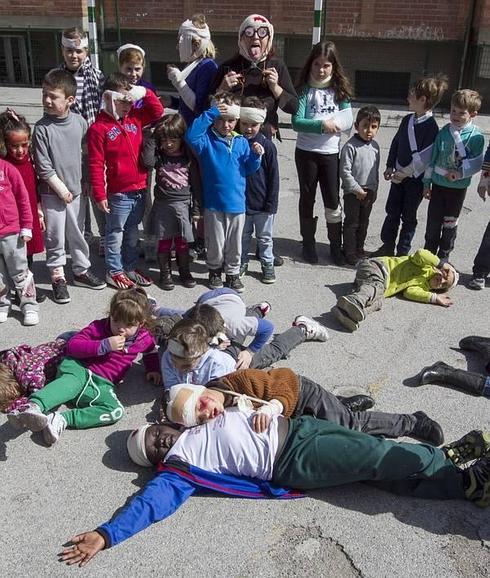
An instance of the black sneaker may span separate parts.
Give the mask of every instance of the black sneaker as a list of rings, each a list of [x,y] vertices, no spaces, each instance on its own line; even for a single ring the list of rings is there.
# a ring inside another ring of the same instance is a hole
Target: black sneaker
[[[488,507],[490,504],[490,457],[483,457],[478,460],[467,469],[463,471],[465,491],[466,498],[480,507]]]
[[[96,290],[100,290],[106,288],[107,286],[105,282],[97,277],[89,268],[86,272],[80,275],[74,275],[74,285],[88,288]]]
[[[444,441],[444,435],[441,426],[435,421],[430,418],[422,411],[417,411],[413,415],[416,419],[415,424],[409,436],[419,441],[428,443],[435,446],[440,446]]]
[[[222,288],[223,284],[221,274],[221,270],[210,270],[209,273],[209,281],[208,285],[210,289],[215,289]]]
[[[245,288],[243,284],[240,279],[239,275],[226,275],[226,287],[227,287],[234,290],[238,293],[242,293],[243,292]]]
[[[282,256],[275,254],[274,255],[274,261],[273,263],[274,267],[279,267],[283,265],[284,264],[284,260]]]
[[[53,295],[53,299],[56,303],[61,304],[65,304],[70,302],[71,298],[68,291],[67,286],[66,279],[60,278],[55,281],[52,284]]]
[[[483,432],[480,430],[472,430],[460,439],[456,441],[446,445],[442,448],[448,458],[455,464],[459,466],[473,460],[481,458],[487,455],[490,456],[490,432]]]

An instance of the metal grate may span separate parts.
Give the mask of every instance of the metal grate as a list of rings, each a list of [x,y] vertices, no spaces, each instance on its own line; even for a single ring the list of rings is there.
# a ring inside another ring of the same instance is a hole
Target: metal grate
[[[410,80],[410,73],[399,72],[363,71],[355,71],[355,88],[356,98],[372,98],[405,99],[409,88]]]
[[[490,79],[490,44],[485,44],[480,47],[480,55],[478,71],[478,76],[481,78]]]

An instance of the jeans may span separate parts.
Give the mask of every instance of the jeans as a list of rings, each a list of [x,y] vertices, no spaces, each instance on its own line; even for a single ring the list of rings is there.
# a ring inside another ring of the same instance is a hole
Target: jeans
[[[146,189],[141,189],[137,191],[116,193],[108,195],[108,201],[110,212],[106,216],[106,243],[105,258],[107,269],[110,274],[134,270],[139,257],[138,246],[138,225],[142,220],[145,208]]]
[[[262,262],[267,265],[273,265],[274,260],[273,249],[273,226],[275,215],[263,212],[246,215],[244,228],[242,236],[242,263],[247,263],[249,259],[248,257],[250,249],[251,239],[254,232],[256,237],[259,257]]]

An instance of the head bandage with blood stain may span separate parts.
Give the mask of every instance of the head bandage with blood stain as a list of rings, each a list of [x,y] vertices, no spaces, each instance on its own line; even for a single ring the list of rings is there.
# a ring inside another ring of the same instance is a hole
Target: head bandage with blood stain
[[[169,391],[170,400],[167,404],[166,412],[169,420],[175,423],[181,424],[187,427],[193,427],[197,425],[196,406],[199,398],[206,389],[204,386],[189,384],[179,384],[171,387]]]
[[[208,26],[206,24],[203,28],[199,28],[194,25],[191,20],[186,20],[181,25],[179,29],[178,36],[179,57],[181,62],[188,62],[203,55],[209,44],[210,38],[210,31]],[[195,50],[192,44],[193,40],[199,40],[200,44]]]
[[[265,120],[267,110],[253,107],[243,107],[243,105],[240,109],[240,121],[247,122],[255,124],[263,124]]]
[[[264,16],[257,14],[252,14],[245,18],[242,22],[239,29],[238,40],[238,46],[240,54],[249,61],[254,62],[260,62],[266,59],[272,48],[274,32],[274,28],[270,21]],[[248,52],[248,47],[243,35],[245,29],[250,27],[257,29],[263,27],[267,28],[269,30],[269,34],[266,48],[258,61],[253,61]]]
[[[61,45],[66,48],[78,50],[79,49],[88,49],[89,45],[89,40],[87,36],[74,38],[68,38],[62,35]]]

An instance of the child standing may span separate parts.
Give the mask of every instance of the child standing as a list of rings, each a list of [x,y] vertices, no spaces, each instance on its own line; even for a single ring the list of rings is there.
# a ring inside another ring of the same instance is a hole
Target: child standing
[[[257,141],[264,149],[260,169],[247,177],[246,196],[246,216],[242,239],[242,249],[240,277],[246,274],[248,267],[251,238],[254,233],[257,241],[258,256],[261,262],[262,274],[262,282],[268,284],[275,283],[273,243],[273,225],[278,206],[279,184],[279,170],[277,158],[277,150],[273,142],[260,132],[262,126],[265,120],[267,111],[264,103],[256,97],[247,97],[243,101],[240,111],[240,131],[248,140],[251,145]]]
[[[158,369],[158,360],[154,340],[147,328],[150,322],[150,312],[146,294],[143,289],[136,288],[116,293],[111,300],[109,317],[94,321],[68,341],[65,351],[66,355],[59,367],[56,379],[30,396],[28,405],[8,413],[8,420],[16,427],[25,427],[33,431],[42,431],[44,439],[48,445],[54,444],[66,428],[83,429],[116,423],[124,414],[124,409],[114,391],[114,386],[121,381],[138,355],[143,354],[147,379],[158,385],[161,381]],[[67,402],[72,402],[76,408],[61,412],[52,410]]]
[[[215,289],[223,286],[221,275],[224,268],[227,287],[243,293],[244,287],[239,278],[242,236],[245,220],[246,203],[245,199],[246,177],[259,169],[264,149],[257,141],[250,146],[245,137],[233,132],[240,114],[237,98],[230,93],[220,92],[215,95],[211,108],[200,115],[186,132],[186,139],[198,156],[202,172],[203,192],[204,225],[207,253],[207,264],[209,271],[209,288]]]
[[[145,51],[140,46],[128,43],[118,48],[117,52],[119,71],[126,76],[131,84],[135,86],[141,86],[157,95],[157,90],[154,85],[143,78],[145,67]],[[144,103],[143,98],[134,103],[134,108],[141,108]]]
[[[369,224],[369,217],[376,198],[379,181],[380,148],[375,139],[382,119],[379,110],[373,106],[366,106],[359,110],[355,121],[356,134],[343,146],[340,158],[340,173],[344,195],[344,210],[345,216],[343,228],[343,243],[346,262],[350,265],[356,265],[359,259],[365,258],[364,246]]]
[[[472,123],[481,107],[481,98],[477,91],[463,89],[455,92],[451,99],[450,122],[442,128],[435,140],[431,158],[423,179],[424,187],[424,197],[430,199],[427,216],[427,223],[424,247],[442,259],[447,260],[453,248],[457,234],[458,220],[463,204],[467,188],[470,184],[472,175],[480,171],[483,161],[484,138],[479,129]]]
[[[300,231],[303,241],[303,258],[309,263],[318,263],[315,239],[318,218],[314,216],[314,207],[317,186],[319,183],[324,206],[331,257],[336,265],[344,265],[345,261],[342,251],[342,210],[339,198],[339,149],[341,132],[350,130],[353,121],[350,101],[353,91],[341,65],[335,45],[329,41],[322,41],[314,46],[300,74],[298,88],[300,92],[298,109],[292,118],[292,127],[298,134],[295,155],[300,190],[299,209]]]
[[[106,213],[106,252],[107,282],[118,289],[130,288],[136,284],[146,286],[151,284],[151,280],[135,268],[138,258],[138,226],[143,217],[147,183],[147,172],[140,161],[143,139],[142,128],[159,119],[163,113],[163,107],[155,94],[141,86],[133,87],[122,73],[115,73],[109,76],[104,87],[103,108],[93,125],[89,129],[87,138],[88,144],[90,175],[93,195],[99,208]],[[132,104],[140,99],[144,99],[144,106],[136,109]]]
[[[10,307],[9,285],[12,281],[20,301],[20,308],[23,314],[23,325],[35,325],[39,323],[38,311],[39,307],[36,301],[36,291],[33,276],[28,267],[25,244],[32,239],[32,223],[33,219],[29,199],[29,195],[19,172],[13,165],[0,158],[0,201],[2,209],[0,211],[0,323],[6,322]]]
[[[409,255],[417,224],[417,211],[423,197],[423,186],[422,177],[431,157],[433,144],[439,130],[437,123],[433,117],[432,109],[439,103],[448,86],[447,78],[443,75],[418,79],[410,90],[407,98],[409,110],[413,113],[404,117],[390,147],[384,178],[392,182],[386,205],[386,215],[381,232],[382,245],[373,256],[394,256],[396,247],[397,256]],[[399,233],[400,221],[402,225]]]
[[[84,215],[81,210],[82,144],[88,125],[81,115],[71,112],[70,108],[74,101],[76,93],[76,82],[71,74],[65,71],[57,69],[48,72],[43,81],[43,101],[44,117],[36,123],[33,135],[33,144],[36,167],[40,182],[41,202],[46,222],[45,240],[47,256],[46,263],[51,275],[54,302],[62,304],[72,301],[68,292],[64,269],[66,262],[65,242],[69,244],[75,285],[99,290],[105,288],[106,284],[95,276],[90,270],[89,249],[82,232]]]
[[[185,287],[192,288],[196,284],[190,272],[189,244],[193,239],[192,226],[190,220],[190,212],[199,219],[199,206],[196,198],[200,193],[200,183],[199,168],[196,160],[186,148],[183,140],[187,125],[179,113],[165,115],[156,125],[151,137],[146,140],[142,155],[143,164],[148,169],[156,168],[156,179],[154,193],[155,201],[150,215],[149,232],[159,238],[157,254],[160,267],[160,284],[165,291],[174,289],[171,271],[171,249],[174,244],[178,264],[180,280]]]

